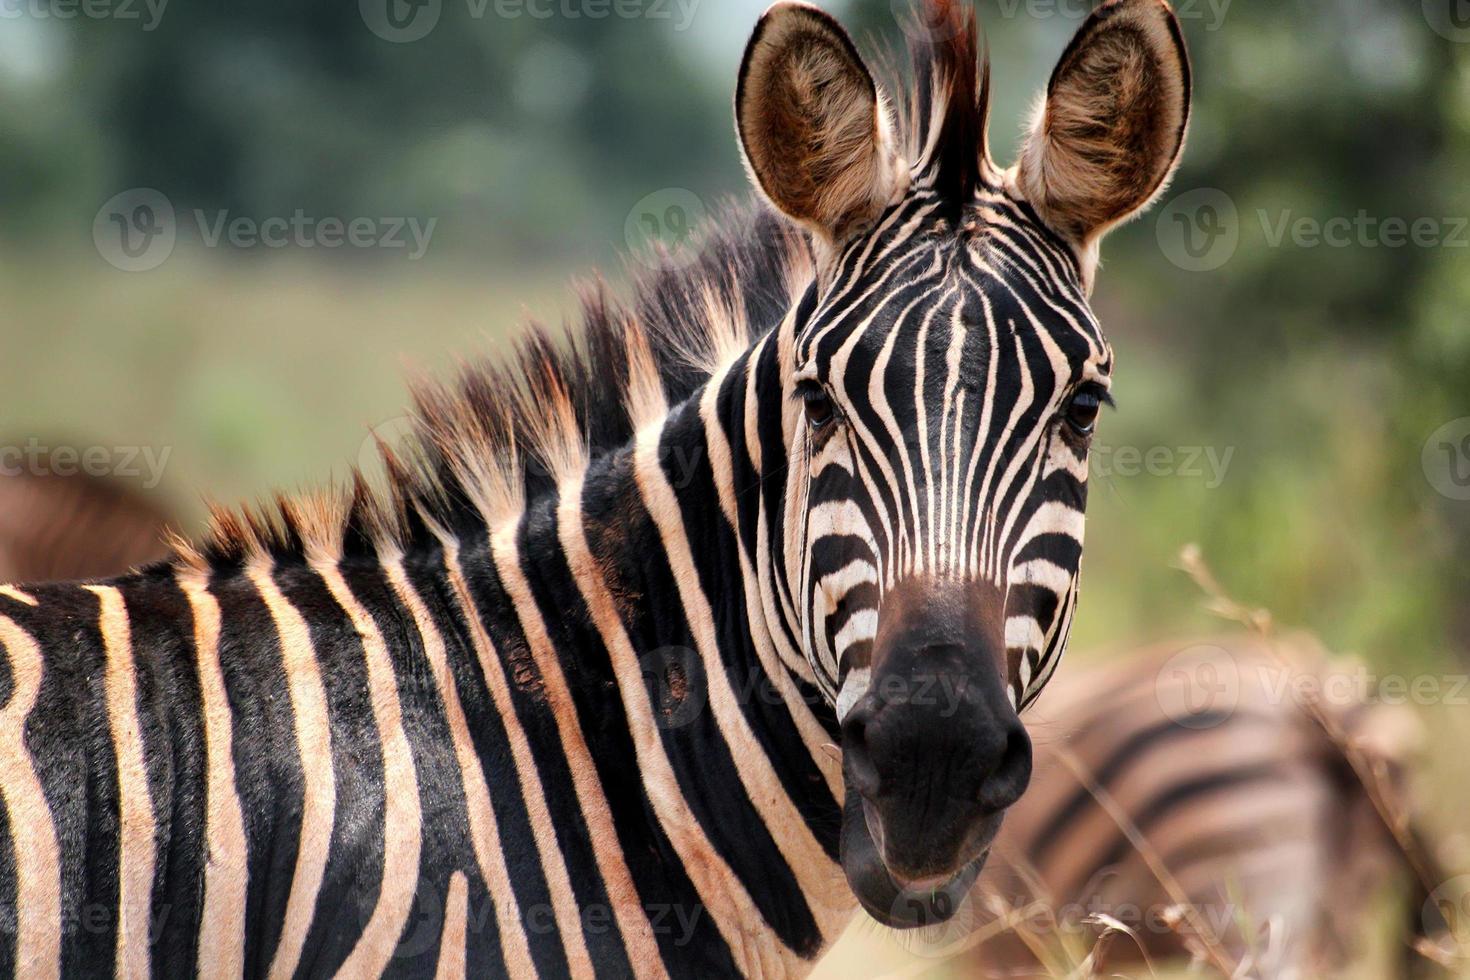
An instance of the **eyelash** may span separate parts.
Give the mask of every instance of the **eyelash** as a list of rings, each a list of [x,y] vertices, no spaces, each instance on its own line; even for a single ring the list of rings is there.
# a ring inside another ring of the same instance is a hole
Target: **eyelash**
[[[806,378],[798,380],[795,384],[791,395],[792,399],[799,403],[803,403],[810,398],[826,396],[826,392],[822,384],[814,379]]]
[[[1094,432],[1099,412],[1104,405],[1113,407],[1114,403],[1107,389],[1095,382],[1086,382],[1079,386],[1069,394],[1061,410],[1061,419],[1065,426],[1064,434],[1076,440],[1089,440]]]

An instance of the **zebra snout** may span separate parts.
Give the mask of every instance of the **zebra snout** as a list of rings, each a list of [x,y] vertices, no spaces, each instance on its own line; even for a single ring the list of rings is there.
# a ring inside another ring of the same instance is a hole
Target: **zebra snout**
[[[1023,726],[1001,692],[998,678],[983,682],[971,673],[923,672],[906,675],[901,683],[875,676],[873,686],[844,718],[842,733],[844,759],[849,788],[862,797],[864,818],[887,867],[899,879],[910,881],[949,875],[984,851],[998,829],[1002,813],[1022,796],[1031,773],[1031,742]],[[932,663],[938,656],[934,650],[915,650],[909,659]]]
[[[1008,705],[999,713],[983,703],[967,703],[963,696],[935,702],[922,700],[886,701],[871,691],[850,711],[842,726],[843,751],[850,785],[868,800],[890,797],[917,799],[932,795],[975,804],[987,815],[1003,811],[1019,800],[1030,779],[1031,743],[1025,728]],[[916,683],[957,690],[965,685],[964,678],[938,677]]]

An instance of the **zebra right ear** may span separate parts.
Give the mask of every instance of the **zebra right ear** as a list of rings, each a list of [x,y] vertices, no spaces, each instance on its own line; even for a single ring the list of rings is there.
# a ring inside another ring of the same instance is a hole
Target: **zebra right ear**
[[[1097,241],[1109,228],[1139,213],[1159,194],[1178,163],[1190,114],[1190,66],[1179,24],[1166,0],[1105,0],[1084,23],[1056,66],[1032,130],[1023,146],[1015,177],[1021,191],[1053,229],[1095,254]]]
[[[848,35],[832,17],[806,3],[778,2],[761,17],[747,46],[740,71],[736,100],[737,127],[747,167],[755,184],[775,207],[833,245],[839,243],[878,215],[908,187],[908,169],[899,152],[889,111],[873,78]]]

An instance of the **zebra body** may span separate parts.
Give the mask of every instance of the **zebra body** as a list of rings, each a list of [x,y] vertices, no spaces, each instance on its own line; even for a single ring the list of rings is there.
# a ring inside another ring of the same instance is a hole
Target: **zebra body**
[[[419,427],[405,454],[384,448],[389,489],[291,498],[263,512],[217,512],[207,540],[136,576],[88,585],[0,589],[6,841],[0,906],[16,910],[0,959],[22,974],[768,976],[803,974],[858,906],[890,925],[942,921],[979,873],[1002,817],[1029,779],[1031,746],[1018,716],[1057,667],[1075,604],[1088,445],[1113,358],[1086,303],[1101,233],[1147,204],[1175,165],[1187,115],[1188,70],[1174,17],[1159,0],[1113,0],[1090,19],[1057,68],[1032,144],[1016,169],[997,170],[983,148],[987,97],[971,14],[944,0],[926,7],[935,40],[920,43],[902,139],[878,85],[837,23],[806,4],[778,3],[757,25],[740,76],[735,108],[747,164],[769,204],[720,230],[693,269],[657,271],[627,307],[590,294],[582,334],[564,347],[533,331],[513,368],[469,368],[456,388],[417,391]],[[1101,83],[1132,93],[1095,119],[1076,119]]]
[[[1000,835],[963,929],[949,928],[955,946],[993,933],[997,911],[1016,916],[1015,926],[974,947],[966,965],[987,976],[1048,976],[1035,951],[1061,956],[1057,938],[1078,938],[1081,951],[1091,950],[1102,927],[1092,916],[1102,914],[1134,931],[1129,941],[1110,945],[1106,967],[1194,956],[1210,943],[1254,977],[1335,976],[1364,945],[1368,913],[1386,885],[1415,875],[1372,795],[1378,793],[1396,813],[1410,815],[1402,833],[1427,839],[1413,822],[1407,782],[1421,726],[1410,708],[1377,700],[1342,663],[1332,663],[1311,637],[1291,636],[1270,641],[1232,636],[1153,646],[1060,676],[1032,721],[1037,743],[1037,775]],[[1424,884],[1414,880],[1411,922],[1419,935],[1435,926],[1423,919]],[[1377,782],[1370,788],[1346,756],[1353,751]],[[1121,810],[1122,822],[1098,801],[1101,796]],[[1302,701],[1297,691],[1336,692]],[[1413,857],[1433,866],[1431,849]],[[1189,918],[1177,911],[1184,902],[1194,907]],[[1445,877],[1426,866],[1433,884]]]
[[[0,633],[16,676],[10,705],[37,734],[22,759],[43,792],[6,808],[52,815],[13,840],[14,908],[108,909],[105,926],[43,934],[49,910],[17,923],[15,955],[24,975],[42,974],[54,948],[67,976],[115,961],[119,973],[156,966],[205,976],[433,972],[436,957],[463,956],[474,974],[783,975],[798,969],[840,931],[854,904],[836,863],[838,767],[819,747],[835,738],[834,718],[811,686],[751,639],[744,590],[702,586],[741,578],[740,547],[689,549],[703,535],[729,535],[711,469],[678,490],[663,469],[677,439],[714,461],[696,401],[629,450],[604,458],[513,522],[414,556],[378,554],[371,560],[254,560],[233,571],[153,571],[100,586],[50,586],[0,593]],[[704,401],[718,414],[748,388],[742,359]],[[744,451],[745,418],[712,419],[708,432]],[[37,641],[68,622],[68,642],[49,641],[43,671]],[[669,671],[685,673],[687,707],[670,691]]]

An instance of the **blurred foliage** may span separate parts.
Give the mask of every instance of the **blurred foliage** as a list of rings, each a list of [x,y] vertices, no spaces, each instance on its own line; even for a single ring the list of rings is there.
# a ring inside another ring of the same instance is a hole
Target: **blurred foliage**
[[[599,6],[582,0],[529,4],[443,0],[439,24],[422,40],[391,44],[367,29],[364,5],[274,1],[171,3],[148,30],[140,19],[42,16],[43,0],[0,22],[0,242],[7,377],[0,412],[12,431],[173,444],[174,496],[258,494],[277,482],[314,482],[355,459],[363,428],[399,413],[401,355],[435,368],[512,330],[522,301],[553,317],[568,304],[554,283],[593,264],[616,267],[631,204],[661,187],[689,187],[712,207],[744,187],[728,109],[741,44],[765,0],[711,1],[659,4],[669,17],[568,16]],[[1168,449],[1172,463],[1159,472],[1096,474],[1079,644],[1099,644],[1202,625],[1191,587],[1168,567],[1180,544],[1197,540],[1234,589],[1389,666],[1464,661],[1470,622],[1470,505],[1435,492],[1420,461],[1429,433],[1470,411],[1470,247],[1300,244],[1273,232],[1299,218],[1449,219],[1470,214],[1470,45],[1443,36],[1458,1],[1306,0],[1259,4],[1178,0],[1197,69],[1194,130],[1183,168],[1163,204],[1200,187],[1221,190],[1237,211],[1238,248],[1219,267],[1193,273],[1170,261],[1166,207],[1111,237],[1095,300],[1119,355],[1118,411],[1100,437],[1111,453]],[[127,275],[104,264],[90,245],[92,220],[103,200],[128,187],[157,187],[179,208],[244,215],[422,216],[439,219],[430,256],[204,249],[185,221],[181,249],[159,270]],[[992,143],[1003,161],[1012,155],[1026,109],[1083,11],[1076,0],[982,0],[996,77]],[[876,47],[901,45],[889,0],[853,0],[829,5]],[[1220,480],[1180,472],[1197,446],[1228,462]]]

